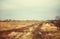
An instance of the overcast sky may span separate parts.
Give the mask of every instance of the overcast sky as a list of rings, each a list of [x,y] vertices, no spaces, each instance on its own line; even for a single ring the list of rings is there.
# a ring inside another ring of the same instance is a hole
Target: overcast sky
[[[55,17],[60,15],[60,11],[59,13],[60,9],[59,7],[60,5],[59,1],[60,2],[59,0],[0,0],[0,19],[9,19],[22,20],[43,20],[54,19]]]

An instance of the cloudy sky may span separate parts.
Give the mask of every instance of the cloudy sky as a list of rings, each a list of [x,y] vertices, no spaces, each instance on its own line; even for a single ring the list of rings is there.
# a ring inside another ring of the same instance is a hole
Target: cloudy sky
[[[10,19],[23,20],[41,20],[54,19],[55,17],[60,15],[59,10],[60,10],[59,5],[60,7],[60,2],[59,4],[60,0],[0,0],[0,19]]]

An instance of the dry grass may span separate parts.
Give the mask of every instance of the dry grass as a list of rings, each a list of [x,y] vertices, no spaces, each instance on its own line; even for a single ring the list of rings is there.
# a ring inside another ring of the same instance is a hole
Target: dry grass
[[[30,21],[30,20],[29,21],[9,21],[9,22],[7,21],[4,22],[2,21],[0,22],[0,39],[60,39],[60,27],[58,27],[55,25],[51,23],[49,23],[48,22],[46,23],[45,21]],[[11,31],[8,31],[11,30]],[[48,23],[48,24],[47,24]],[[53,28],[53,29],[52,28]],[[21,31],[20,31],[21,30]]]

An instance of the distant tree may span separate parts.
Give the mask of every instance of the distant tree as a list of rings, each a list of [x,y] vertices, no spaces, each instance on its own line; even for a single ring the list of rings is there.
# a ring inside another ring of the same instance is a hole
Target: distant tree
[[[60,16],[56,16],[55,20],[60,20]]]

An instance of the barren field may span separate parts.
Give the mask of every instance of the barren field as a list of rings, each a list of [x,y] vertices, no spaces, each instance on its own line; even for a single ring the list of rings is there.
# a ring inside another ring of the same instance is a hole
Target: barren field
[[[17,20],[13,21],[0,21],[0,39],[60,39],[60,20],[51,20],[43,21],[33,20],[29,20],[23,21],[25,20],[19,21],[15,21]]]

